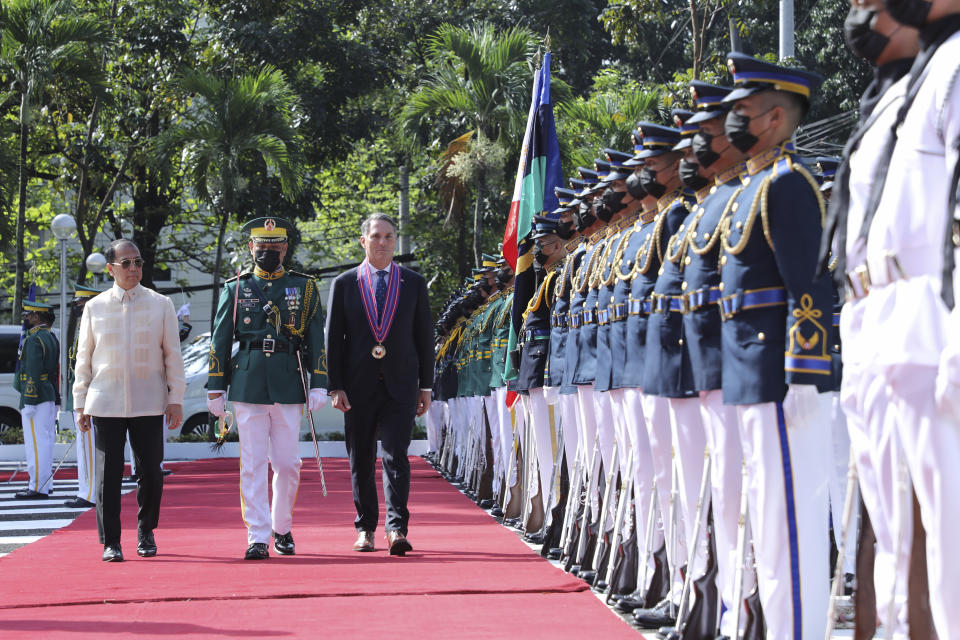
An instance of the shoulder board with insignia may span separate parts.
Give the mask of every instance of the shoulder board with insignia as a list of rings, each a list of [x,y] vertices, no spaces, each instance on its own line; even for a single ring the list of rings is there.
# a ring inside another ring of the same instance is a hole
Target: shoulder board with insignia
[[[232,281],[252,276],[252,271],[247,271],[239,274],[226,279],[224,282],[228,283]]]
[[[301,277],[308,279],[313,279],[313,280],[317,279],[316,276],[295,271],[290,270],[286,272],[289,275]]]

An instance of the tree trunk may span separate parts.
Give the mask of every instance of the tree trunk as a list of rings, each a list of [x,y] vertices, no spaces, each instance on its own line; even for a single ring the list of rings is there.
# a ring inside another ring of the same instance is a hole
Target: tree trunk
[[[27,96],[24,92],[21,99],[20,118],[19,172],[18,185],[18,209],[16,227],[16,264],[13,306],[11,324],[19,324],[22,309],[25,269],[25,249],[24,244],[27,173],[27,144],[29,129],[25,119],[28,115],[29,108]]]
[[[691,19],[692,47],[692,59],[693,79],[699,80],[701,71],[702,59],[703,35],[701,31],[701,27],[702,17],[698,14],[697,0],[689,0]]]
[[[214,268],[210,318],[211,326],[211,332],[213,329],[219,299],[220,273],[222,263],[223,241],[228,220],[229,214],[226,210],[220,213],[220,222],[218,231],[217,248]]]
[[[461,281],[470,275],[470,271],[467,260],[466,218],[465,211],[460,207],[457,228],[458,228],[457,237],[457,260],[459,277]]]
[[[478,178],[474,213],[473,230],[473,246],[474,260],[477,267],[481,266],[482,258],[482,203],[485,193],[485,171],[481,168]]]

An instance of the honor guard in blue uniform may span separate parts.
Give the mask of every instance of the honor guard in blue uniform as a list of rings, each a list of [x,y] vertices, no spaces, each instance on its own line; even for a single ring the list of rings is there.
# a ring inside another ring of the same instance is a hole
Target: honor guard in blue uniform
[[[576,192],[570,189],[556,188],[559,206],[551,213],[557,220],[557,235],[564,244],[564,258],[559,266],[559,273],[555,281],[551,316],[550,351],[545,377],[545,394],[548,404],[556,404],[560,415],[568,476],[572,478],[579,440],[579,415],[575,393],[561,393],[565,369],[565,351],[569,328],[569,312],[572,272],[578,260],[574,254],[582,256],[581,243],[573,213],[579,208],[580,201],[576,199]]]
[[[731,144],[724,133],[724,121],[730,105],[721,101],[732,89],[693,80],[689,86],[697,111],[686,124],[700,127],[691,140],[691,148],[700,167],[700,174],[710,176],[707,194],[699,200],[682,232],[684,240],[683,281],[687,284],[682,295],[684,343],[692,367],[694,388],[699,393],[703,423],[710,457],[711,500],[714,522],[713,537],[717,550],[718,589],[724,609],[720,626],[720,633],[734,638],[733,621],[735,565],[741,484],[742,454],[735,406],[723,404],[721,385],[721,320],[717,305],[720,295],[720,237],[724,222],[730,214],[731,201],[741,188],[740,176],[745,169],[745,154]],[[743,593],[749,593],[753,586],[753,573],[747,572]]]
[[[226,414],[225,399],[232,401],[240,440],[241,481],[241,514],[248,531],[248,547],[244,557],[251,560],[266,559],[271,538],[276,553],[293,556],[292,512],[300,481],[299,431],[305,404],[310,412],[325,405],[327,379],[324,347],[324,319],[317,282],[307,275],[287,271],[283,265],[292,226],[282,218],[256,218],[243,225],[255,269],[227,281],[221,294],[212,333],[208,390],[208,409],[221,419]],[[272,505],[268,498],[268,460],[273,470]],[[231,355],[233,342],[240,342],[237,356]]]
[[[828,543],[827,457],[823,456],[823,442],[829,442],[829,425],[822,420],[818,390],[828,388],[831,380],[830,329],[832,314],[830,275],[816,270],[824,207],[816,181],[795,157],[792,136],[822,78],[802,69],[782,67],[738,53],[730,53],[728,63],[736,88],[723,100],[732,105],[724,125],[729,142],[749,156],[743,188],[730,205],[730,215],[722,234],[720,315],[723,356],[722,381],[724,403],[736,406],[747,474],[749,514],[757,562],[758,587],[768,630],[776,637],[820,637],[824,634],[828,594]]]
[[[56,437],[56,422],[57,406],[60,401],[58,390],[59,378],[59,343],[49,329],[54,317],[53,307],[48,304],[29,300],[23,302],[23,315],[27,330],[20,349],[17,369],[14,378],[14,389],[20,393],[20,410],[29,480],[26,488],[16,492],[15,499],[46,499],[53,491],[52,465],[54,444]]]
[[[78,486],[77,496],[66,501],[64,505],[73,508],[90,508],[96,505],[96,467],[94,435],[93,430],[84,431],[77,429],[75,433],[77,462]],[[76,283],[74,287],[74,298],[72,302],[72,312],[78,327],[86,301],[99,294],[99,290]],[[73,412],[73,398],[72,394],[78,335],[75,334],[68,354],[67,389],[63,399],[65,411]],[[78,423],[78,416],[74,415],[74,424]]]
[[[551,496],[556,499],[553,470],[558,437],[554,413],[548,405],[544,391],[544,375],[549,359],[552,309],[554,301],[556,279],[560,276],[559,265],[565,256],[565,248],[557,234],[557,221],[549,217],[535,216],[532,237],[535,243],[534,260],[539,284],[525,311],[521,335],[522,345],[517,390],[525,393],[521,397],[527,417],[527,425],[532,431],[532,442],[539,472],[539,494],[532,498],[538,502],[532,512],[548,514],[554,505],[547,503]],[[544,517],[542,524],[549,525],[549,517]]]

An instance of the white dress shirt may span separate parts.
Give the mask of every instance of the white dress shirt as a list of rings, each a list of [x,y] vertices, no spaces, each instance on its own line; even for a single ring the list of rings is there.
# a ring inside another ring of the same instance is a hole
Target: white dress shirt
[[[127,291],[115,284],[112,288],[94,297],[86,303],[78,334],[75,382],[73,387],[74,405],[86,414],[99,417],[132,417],[163,414],[168,404],[182,404],[185,390],[185,375],[179,340],[178,323],[172,300],[139,284]]]

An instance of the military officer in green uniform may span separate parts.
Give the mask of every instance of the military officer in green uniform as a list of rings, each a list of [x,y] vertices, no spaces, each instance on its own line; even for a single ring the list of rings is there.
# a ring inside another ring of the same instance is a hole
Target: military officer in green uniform
[[[96,467],[94,435],[93,429],[85,431],[76,429],[76,446],[78,485],[78,491],[76,497],[66,500],[65,506],[73,508],[90,508],[96,505]],[[76,359],[78,331],[74,336],[68,355],[66,386],[66,392],[63,399],[63,410],[72,412],[74,408],[72,392]],[[79,284],[75,284],[72,311],[78,327],[86,301],[99,294],[99,290]],[[78,422],[79,416],[74,416],[74,424]]]
[[[14,494],[17,499],[45,499],[53,492],[52,471],[53,446],[56,434],[56,407],[59,403],[58,384],[59,343],[48,327],[53,322],[53,307],[48,304],[27,300],[23,304],[24,318],[28,329],[20,351],[18,369],[14,379],[14,387],[21,395],[19,406],[21,415],[29,480],[28,487]]]
[[[208,388],[208,410],[218,417],[225,416],[225,399],[232,400],[240,439],[241,483],[241,513],[248,530],[248,546],[244,559],[267,559],[271,532],[276,553],[293,556],[295,549],[291,532],[292,511],[299,485],[300,460],[298,442],[304,402],[311,412],[322,407],[327,401],[327,381],[324,346],[324,314],[321,307],[317,283],[312,277],[285,270],[283,263],[288,247],[288,235],[294,228],[283,218],[256,218],[243,225],[243,232],[249,235],[249,249],[255,263],[254,270],[227,281],[221,294],[212,334]],[[267,461],[273,469],[273,502],[268,503]],[[232,356],[232,342],[239,341],[238,355]]]

